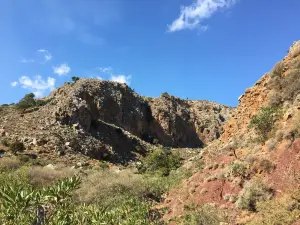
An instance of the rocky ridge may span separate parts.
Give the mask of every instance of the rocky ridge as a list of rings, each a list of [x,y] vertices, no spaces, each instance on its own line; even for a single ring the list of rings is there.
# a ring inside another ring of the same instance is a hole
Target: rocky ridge
[[[234,109],[219,104],[206,101],[187,101],[165,94],[157,98],[141,97],[125,84],[94,79],[81,79],[75,83],[68,83],[52,92],[47,98],[50,102],[45,106],[34,108],[21,112],[12,106],[2,106],[0,112],[1,139],[19,140],[25,143],[27,149],[39,152],[54,152],[58,155],[72,154],[74,152],[80,153],[96,159],[108,158],[113,161],[124,162],[136,158],[136,156],[145,154],[152,144],[158,144],[171,147],[201,147],[220,137],[223,124],[230,116]]]

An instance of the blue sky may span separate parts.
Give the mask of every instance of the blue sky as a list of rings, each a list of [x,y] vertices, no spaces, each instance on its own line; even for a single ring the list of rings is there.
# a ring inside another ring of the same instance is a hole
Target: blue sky
[[[246,89],[254,84],[262,75],[270,70],[276,62],[281,60],[292,43],[300,38],[299,17],[300,0],[283,1],[263,0],[112,0],[2,0],[0,8],[0,77],[0,104],[16,102],[27,93],[34,92],[39,96],[47,95],[54,88],[70,80],[72,76],[100,78],[120,82],[126,82],[140,94],[155,97],[166,91],[173,95],[190,99],[209,100],[235,106],[238,98]]]

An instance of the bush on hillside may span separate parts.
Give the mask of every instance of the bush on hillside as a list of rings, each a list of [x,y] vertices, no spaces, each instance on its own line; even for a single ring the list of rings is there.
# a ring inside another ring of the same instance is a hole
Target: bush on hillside
[[[74,77],[74,76],[71,78],[74,83],[75,83],[79,80],[81,79],[78,77]]]
[[[269,134],[272,130],[275,122],[278,116],[278,111],[276,108],[272,107],[265,107],[261,108],[257,115],[253,116],[253,117],[250,122],[249,126],[250,130],[253,127],[258,135],[258,137],[259,141],[264,142],[268,139],[269,135]]]
[[[36,105],[35,98],[34,100],[35,96],[33,93],[28,93],[30,94],[26,94],[16,105],[17,108],[24,109],[28,108],[33,107]]]
[[[257,203],[261,201],[263,201],[270,200],[273,196],[273,190],[268,186],[261,181],[257,179],[252,180],[247,183],[246,183],[243,189],[240,193],[236,202],[236,206],[241,209],[245,209],[251,211],[256,211],[257,209]]]
[[[28,93],[30,94],[26,94],[15,106],[20,109],[26,109],[31,107],[42,106],[46,105],[47,104],[51,101],[51,99],[45,100],[39,99],[35,99],[35,95],[32,93]]]
[[[18,154],[16,153],[23,152],[25,149],[25,147],[23,143],[19,141],[14,141],[14,142],[10,144],[9,149],[13,154]]]
[[[143,173],[148,172],[158,172],[162,175],[167,176],[171,171],[176,169],[180,167],[181,163],[181,159],[179,153],[174,153],[169,150],[170,149],[162,148],[158,148],[155,150],[143,159],[140,166],[139,171]]]

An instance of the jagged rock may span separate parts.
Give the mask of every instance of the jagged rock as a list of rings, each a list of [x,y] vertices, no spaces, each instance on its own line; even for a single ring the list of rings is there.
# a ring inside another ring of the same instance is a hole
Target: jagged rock
[[[29,139],[23,142],[29,150],[43,146],[44,151],[60,155],[73,152],[78,152],[96,159],[106,158],[112,161],[121,162],[130,160],[135,161],[138,155],[143,155],[151,148],[153,143],[171,147],[200,147],[211,142],[219,137],[223,133],[222,126],[227,121],[234,109],[219,104],[206,101],[192,101],[184,100],[168,95],[163,95],[158,98],[141,97],[125,84],[108,81],[101,81],[97,79],[81,79],[75,83],[67,83],[63,86],[54,90],[48,98],[50,102],[46,105],[33,110],[27,110],[21,118],[18,110],[12,107],[3,108],[0,113],[0,125],[5,125],[6,131],[12,134],[11,138],[19,139],[25,137]]]

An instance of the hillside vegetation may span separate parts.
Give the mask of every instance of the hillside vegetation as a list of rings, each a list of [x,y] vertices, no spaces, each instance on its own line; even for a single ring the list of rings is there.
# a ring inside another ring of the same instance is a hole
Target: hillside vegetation
[[[207,101],[182,100],[164,92],[159,98],[141,97],[125,84],[74,77],[73,81],[57,89],[44,99],[36,99],[34,95],[28,94],[15,105],[0,105],[0,224],[32,224],[36,225],[49,224],[69,225],[74,224],[125,224],[129,225],[142,224],[225,225],[229,224],[248,225],[300,225],[300,45],[300,41],[294,43],[290,49],[287,56],[243,94],[236,109]]]

